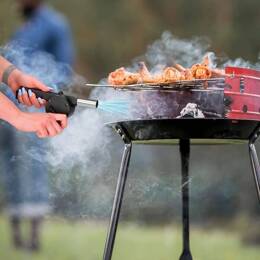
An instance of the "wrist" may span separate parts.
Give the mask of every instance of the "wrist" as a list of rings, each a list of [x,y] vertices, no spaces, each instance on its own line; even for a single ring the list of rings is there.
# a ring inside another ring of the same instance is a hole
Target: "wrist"
[[[9,117],[5,120],[9,123],[15,127],[17,127],[19,124],[20,119],[23,117],[24,112],[23,112],[17,108],[18,109],[13,110],[11,115],[9,115]]]
[[[6,69],[3,75],[3,83],[4,83],[10,87],[14,92],[19,89],[18,79],[22,73],[16,67],[11,65],[11,66]]]

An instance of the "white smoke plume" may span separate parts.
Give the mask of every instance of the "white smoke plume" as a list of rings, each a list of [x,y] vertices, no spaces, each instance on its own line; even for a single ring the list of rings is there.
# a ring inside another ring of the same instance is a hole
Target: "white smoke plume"
[[[205,37],[197,37],[189,40],[183,39],[178,38],[172,35],[170,32],[167,31],[162,34],[161,39],[156,41],[148,47],[146,54],[144,56],[150,66],[155,67],[159,65],[167,66],[171,65],[175,63],[180,63],[185,67],[189,67],[194,64],[200,62],[202,57],[209,51],[210,45],[209,40]]]
[[[92,110],[85,110],[80,112],[77,110],[75,114],[70,120],[68,129],[65,130],[63,134],[55,138],[50,141],[48,163],[56,168],[70,168],[83,163],[85,167],[90,168],[92,163],[99,167],[93,157],[94,151],[99,151],[99,158],[102,157],[105,163],[101,167],[106,167],[109,160],[105,159],[110,156],[109,149],[111,137],[111,133],[108,128],[104,127],[105,123],[125,119],[131,119],[136,112],[125,115],[119,115],[104,113]],[[228,65],[239,66],[254,68],[259,68],[260,62],[253,64],[240,58],[234,60],[222,59],[222,63],[216,64],[219,60],[210,48],[210,41],[204,37],[198,37],[191,39],[181,39],[174,36],[169,32],[164,32],[161,37],[148,47],[145,54],[135,59],[129,67],[132,71],[137,67],[137,63],[142,60],[146,62],[153,71],[159,70],[158,69],[175,63],[179,63],[186,67],[190,67],[193,64],[201,61],[205,54],[209,53],[214,67],[218,66],[223,67]],[[56,63],[51,56],[40,52],[28,56],[28,49],[14,48],[14,46],[7,46],[2,50],[7,58],[15,62],[19,68],[41,79],[42,81],[51,86],[69,85],[74,84],[82,85],[84,79],[76,75],[67,65]],[[139,102],[138,95],[113,90],[99,89],[98,88],[92,91],[91,97],[102,100],[119,99],[125,99],[130,101],[134,107]],[[163,101],[159,98],[158,102]]]
[[[260,68],[260,52],[258,58],[259,61],[255,64],[240,57],[233,60],[229,59],[227,55],[223,54],[219,58],[211,48],[210,41],[207,37],[194,37],[191,39],[182,39],[175,36],[169,31],[165,31],[160,38],[150,45],[149,45],[145,54],[133,60],[132,70],[137,68],[137,61],[146,61],[152,70],[155,71],[162,68],[166,66],[171,66],[176,63],[180,64],[185,67],[190,67],[194,64],[199,63],[205,55],[209,55],[213,68],[217,67],[222,68],[229,66],[235,66],[255,69]]]
[[[111,205],[111,193],[106,177],[108,172],[112,170],[116,173],[119,167],[122,144],[119,137],[109,128],[104,125],[113,121],[137,118],[136,111],[132,111],[127,115],[118,115],[92,110],[85,110],[77,109],[74,115],[70,118],[68,127],[61,135],[51,139],[44,149],[45,156],[39,153],[39,149],[36,145],[26,149],[30,156],[39,161],[48,164],[55,174],[59,172],[56,184],[60,193],[65,192],[71,188],[68,179],[80,172],[79,181],[84,174],[88,181],[80,183],[82,198],[89,198],[88,203],[92,213],[105,214],[102,209]],[[233,61],[226,58],[221,60],[211,51],[209,40],[205,38],[181,39],[174,36],[169,32],[164,32],[161,38],[149,45],[145,54],[133,60],[132,64],[125,64],[132,70],[138,69],[138,61],[145,61],[151,70],[156,72],[166,66],[179,63],[186,67],[201,61],[205,54],[209,53],[214,67],[223,67],[230,65],[254,68],[260,68],[260,54],[259,60],[255,65],[240,58]],[[6,57],[15,62],[19,68],[37,77],[47,84],[58,88],[64,85],[83,85],[85,80],[81,77],[74,74],[70,68],[63,64],[57,64],[50,55],[42,53],[28,54],[28,50],[15,48],[8,46],[2,50]],[[129,187],[131,194],[136,195],[139,206],[143,203],[143,198],[147,196],[149,202],[154,203],[152,190],[156,187],[156,192],[165,192],[170,195],[177,198],[179,194],[171,194],[170,188],[174,182],[160,185],[153,184],[159,182],[159,178],[150,177],[151,188],[147,184],[147,180],[139,180],[134,187]],[[139,106],[140,102],[139,95],[102,88],[92,90],[91,98],[102,100],[119,99],[127,99],[133,104],[133,108]],[[150,171],[154,166],[154,158],[159,157],[148,148],[141,147],[135,150],[134,164],[139,164],[139,169],[146,171],[146,165],[150,165]],[[160,153],[160,160],[174,161],[174,167],[178,167],[178,148]],[[159,104],[155,107],[166,110],[164,97],[157,97],[151,102]],[[179,185],[181,181],[177,178],[174,191],[180,192]],[[94,184],[94,178],[102,176],[100,180]],[[112,164],[112,160],[116,157],[118,164]],[[194,178],[195,184],[198,179]]]

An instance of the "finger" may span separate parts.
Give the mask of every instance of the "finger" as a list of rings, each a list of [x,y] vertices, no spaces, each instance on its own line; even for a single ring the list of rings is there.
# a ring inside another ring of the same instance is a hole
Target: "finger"
[[[63,130],[61,126],[57,121],[53,121],[52,124],[52,125],[56,131],[58,135],[59,134],[63,131],[61,130]]]
[[[22,88],[22,96],[21,97],[23,102],[22,103],[28,106],[32,106],[32,104],[29,98],[29,96],[25,88]]]
[[[47,101],[41,98],[38,98],[38,100],[41,105],[42,106],[46,106],[47,102]]]
[[[33,84],[33,88],[36,88],[46,92],[53,90],[53,89],[47,86],[36,79],[34,79]]]
[[[48,136],[51,136],[52,137],[57,135],[58,133],[55,128],[54,128],[52,123],[48,123],[48,125],[46,127],[48,132]]]
[[[35,94],[29,89],[28,92],[30,101],[32,104],[33,105],[37,108],[41,108],[42,107],[42,103],[41,105],[40,100],[37,99]]]
[[[47,102],[47,101],[43,99],[38,97],[37,99],[41,106],[42,108],[42,106],[46,106]]]
[[[37,131],[36,134],[39,138],[44,138],[41,132],[39,131]]]
[[[38,133],[36,133],[39,138],[44,138],[48,137],[48,132],[46,128],[44,127],[41,128],[41,129],[36,132]]]
[[[68,123],[68,120],[66,115],[62,114],[52,114],[52,115],[55,119],[55,120],[60,122],[60,124],[63,129],[67,127]]]
[[[18,91],[18,99],[19,103],[23,103],[22,96],[22,91],[20,88]]]

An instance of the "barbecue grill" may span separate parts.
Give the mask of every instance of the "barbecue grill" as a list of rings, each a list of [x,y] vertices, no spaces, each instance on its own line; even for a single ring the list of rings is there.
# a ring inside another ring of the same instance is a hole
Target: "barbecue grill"
[[[138,120],[121,121],[108,124],[119,134],[125,144],[119,173],[110,222],[104,253],[103,260],[110,260],[112,256],[117,229],[128,171],[133,143],[152,144],[179,144],[181,157],[182,189],[183,248],[180,260],[193,260],[190,248],[189,229],[189,161],[191,144],[239,144],[247,142],[249,147],[249,154],[258,197],[260,203],[260,167],[254,143],[260,134],[260,71],[242,68],[228,67],[225,70],[225,77],[212,79],[174,82],[169,84],[139,84],[124,86],[117,86],[116,90],[127,91],[137,93],[138,106],[144,113],[137,113]],[[48,101],[45,111],[54,113],[73,114],[76,106],[81,105],[93,108],[99,107],[98,101],[79,99],[59,93],[48,93],[37,90],[33,90],[37,97],[41,97]],[[86,84],[91,87],[115,88],[115,86]]]
[[[111,127],[117,132],[124,142],[124,150],[121,163],[114,200],[109,228],[104,253],[103,260],[110,260],[112,256],[117,229],[128,172],[132,147],[133,144],[155,144],[159,143],[164,144],[179,144],[181,157],[182,189],[183,247],[183,251],[179,260],[191,260],[192,256],[190,248],[189,227],[189,167],[190,145],[195,144],[235,144],[248,143],[249,149],[249,154],[258,197],[260,203],[260,167],[255,147],[255,143],[260,133],[260,72],[254,70],[232,67],[228,67],[225,72],[227,76],[223,78],[206,80],[184,81],[171,84],[156,85],[142,84],[132,85],[122,88],[123,91],[134,91],[140,93],[140,101],[146,112],[140,119],[134,120],[114,122],[107,125]],[[159,97],[166,102],[168,109],[163,111],[162,113],[156,114],[156,105],[154,107],[153,98]]]

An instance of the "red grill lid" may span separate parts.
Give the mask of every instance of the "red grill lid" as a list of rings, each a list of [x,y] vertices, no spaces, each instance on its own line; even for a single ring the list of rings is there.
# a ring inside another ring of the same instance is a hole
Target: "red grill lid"
[[[226,74],[241,76],[249,76],[259,78],[260,81],[260,71],[255,70],[246,68],[234,67],[226,67],[225,70]]]
[[[230,104],[226,117],[232,119],[239,119],[256,120],[260,120],[260,71],[250,69],[234,67],[227,67],[226,72],[227,76],[225,82],[226,82],[225,89],[225,97],[230,99]]]

